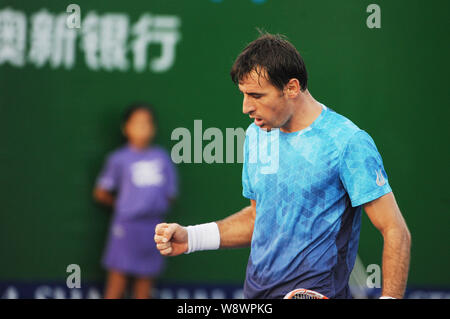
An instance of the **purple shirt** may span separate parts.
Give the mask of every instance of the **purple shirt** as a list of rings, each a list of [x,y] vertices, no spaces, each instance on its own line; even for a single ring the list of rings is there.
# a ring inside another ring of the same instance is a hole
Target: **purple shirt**
[[[130,147],[128,144],[109,154],[104,167],[97,180],[97,186],[108,191],[117,191],[117,196],[115,207],[115,221],[129,221],[138,219],[161,218],[167,210],[169,206],[169,199],[176,197],[177,193],[177,179],[176,170],[167,151],[160,147],[154,146],[139,151]]]

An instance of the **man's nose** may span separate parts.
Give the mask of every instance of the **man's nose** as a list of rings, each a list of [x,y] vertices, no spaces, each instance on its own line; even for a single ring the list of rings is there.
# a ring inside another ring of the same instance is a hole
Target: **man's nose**
[[[243,101],[243,113],[245,114],[249,114],[255,111],[255,108],[251,102],[248,98],[249,97],[244,96]]]

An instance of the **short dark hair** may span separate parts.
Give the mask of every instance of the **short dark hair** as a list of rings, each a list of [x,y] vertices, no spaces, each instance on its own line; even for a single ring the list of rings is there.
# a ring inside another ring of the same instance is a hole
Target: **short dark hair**
[[[134,113],[135,112],[139,110],[144,110],[148,112],[152,117],[153,121],[154,126],[155,125],[157,124],[156,117],[155,109],[154,109],[153,105],[145,102],[134,102],[127,107],[123,113],[122,120],[122,126],[126,124],[130,118]]]
[[[288,83],[290,79],[294,78],[298,79],[301,87],[301,91],[307,90],[307,79],[308,81],[307,71],[303,59],[295,47],[287,40],[285,36],[278,34],[272,34],[260,32],[260,36],[248,45],[236,59],[232,67],[230,74],[233,82],[238,85],[240,81],[252,71],[256,71],[260,76],[263,71],[267,72],[268,81],[281,90],[283,90],[284,86]]]

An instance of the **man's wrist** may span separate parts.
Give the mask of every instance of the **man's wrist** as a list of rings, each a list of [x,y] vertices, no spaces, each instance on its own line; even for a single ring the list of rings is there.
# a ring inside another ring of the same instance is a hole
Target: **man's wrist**
[[[187,231],[188,235],[188,250],[184,253],[187,254],[197,251],[208,250],[217,250],[220,246],[220,234],[218,226],[215,222],[210,222],[212,223],[208,223],[184,227]]]

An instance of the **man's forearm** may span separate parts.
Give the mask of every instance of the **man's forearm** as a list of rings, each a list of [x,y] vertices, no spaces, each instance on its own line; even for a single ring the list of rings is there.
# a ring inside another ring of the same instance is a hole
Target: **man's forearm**
[[[382,296],[388,296],[396,298],[402,298],[405,291],[409,268],[410,258],[410,252],[411,238],[408,229],[392,229],[383,234],[384,240],[382,267],[383,279]]]
[[[217,222],[219,228],[220,236],[220,248],[230,248],[245,247],[250,245],[253,232],[254,223],[255,217],[255,206],[249,206],[236,213],[224,219]]]

